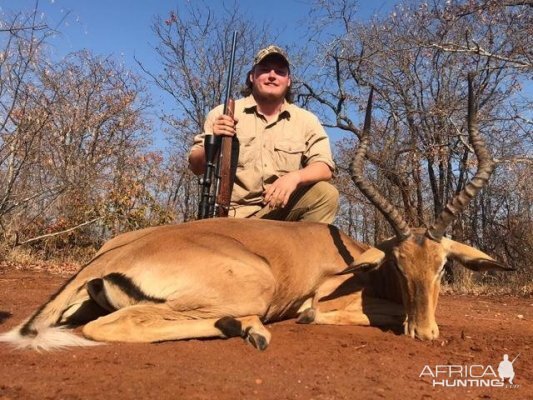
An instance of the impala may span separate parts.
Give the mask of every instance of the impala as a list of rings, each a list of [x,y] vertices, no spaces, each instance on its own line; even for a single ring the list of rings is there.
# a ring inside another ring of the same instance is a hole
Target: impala
[[[246,219],[210,219],[168,226],[155,227],[122,234],[107,242],[88,263],[53,296],[18,327],[0,336],[0,341],[9,342],[19,347],[42,349],[96,344],[100,342],[149,342],[210,337],[241,337],[258,349],[264,350],[272,337],[262,323],[297,317],[299,323],[374,325],[405,324],[407,334],[422,339],[435,339],[438,335],[435,312],[443,268],[447,259],[455,259],[473,270],[509,269],[482,252],[444,237],[445,229],[487,181],[494,166],[477,129],[471,83],[469,79],[469,136],[479,161],[479,168],[473,180],[448,205],[436,222],[427,229],[409,227],[389,201],[379,194],[363,176],[363,162],[370,140],[371,94],[361,141],[353,161],[352,172],[354,182],[392,225],[396,236],[374,247],[356,242],[333,226],[319,223],[287,222]],[[83,324],[83,338],[72,333],[64,327]]]
[[[329,295],[321,291],[314,299],[312,306],[300,314],[298,321],[304,323],[329,324],[353,324],[376,325],[391,323],[403,316],[393,304],[400,304],[405,315],[404,328],[407,335],[421,339],[436,339],[440,334],[435,318],[435,312],[445,263],[449,260],[454,260],[475,271],[501,270],[513,270],[498,262],[479,250],[444,237],[445,230],[464,209],[470,201],[487,183],[495,166],[478,129],[476,104],[472,86],[473,74],[468,74],[468,127],[469,139],[478,160],[478,168],[474,176],[461,192],[451,199],[442,212],[430,227],[409,227],[398,211],[364,176],[363,168],[364,160],[370,141],[372,89],[370,93],[361,140],[350,167],[352,179],[358,188],[383,215],[393,228],[396,235],[357,257],[352,271],[364,269],[372,271],[362,276],[358,273],[353,277],[343,276],[337,278],[337,285],[329,283],[334,289]],[[384,299],[391,303],[381,302],[377,306],[369,299]]]

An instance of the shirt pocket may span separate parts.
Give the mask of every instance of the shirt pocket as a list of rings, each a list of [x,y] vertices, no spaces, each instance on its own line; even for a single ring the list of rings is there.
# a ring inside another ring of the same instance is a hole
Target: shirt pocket
[[[303,154],[305,150],[305,144],[291,141],[281,141],[274,144],[274,166],[277,171],[282,173],[286,173],[301,169]]]
[[[242,168],[248,166],[254,161],[254,144],[256,137],[253,136],[249,137],[237,137],[239,141],[239,153],[237,167]]]

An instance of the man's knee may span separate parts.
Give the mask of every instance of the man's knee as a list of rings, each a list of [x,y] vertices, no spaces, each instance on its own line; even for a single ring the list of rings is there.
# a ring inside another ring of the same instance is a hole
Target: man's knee
[[[337,213],[339,206],[339,193],[336,187],[327,182],[321,181],[310,187],[308,193],[307,192],[308,198],[306,204],[307,211],[302,216],[302,220],[327,223],[332,223]]]
[[[317,198],[321,199],[323,203],[335,208],[337,208],[339,203],[339,192],[337,188],[331,184],[327,182],[322,181],[315,184],[313,189],[315,189]]]
[[[336,216],[339,206],[339,192],[333,185],[327,182],[321,181],[307,187],[299,189],[290,200],[288,206],[284,209],[279,209],[271,210],[266,206],[253,217],[259,218],[292,221],[304,221],[328,223],[332,223]]]

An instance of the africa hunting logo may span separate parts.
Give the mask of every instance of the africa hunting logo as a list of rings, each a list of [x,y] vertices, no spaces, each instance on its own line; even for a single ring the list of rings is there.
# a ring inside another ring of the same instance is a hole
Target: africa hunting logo
[[[512,388],[518,388],[519,385],[512,383],[515,377],[514,364],[520,354],[519,354],[511,361],[509,361],[509,356],[504,353],[502,362],[501,360],[496,368],[490,365],[437,365],[433,366],[425,365],[418,377],[427,377],[432,378],[432,387],[489,387]]]

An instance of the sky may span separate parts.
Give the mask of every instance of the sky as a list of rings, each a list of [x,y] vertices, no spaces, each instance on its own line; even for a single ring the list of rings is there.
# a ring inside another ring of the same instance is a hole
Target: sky
[[[131,59],[134,54],[138,56],[152,52],[154,38],[150,27],[155,16],[167,17],[171,10],[179,9],[184,4],[195,0],[38,0],[38,5],[51,26],[57,23],[67,14],[67,18],[59,29],[62,33],[62,37],[57,37],[54,44],[59,55],[85,47],[97,53],[118,55]],[[298,33],[302,26],[302,21],[310,11],[313,0],[271,0],[267,1],[247,0],[234,0],[243,13],[252,17],[259,25],[264,22],[270,22],[276,30],[281,30],[286,43],[298,38]],[[359,6],[361,18],[366,18],[377,12],[381,13],[391,9],[400,0],[361,0]],[[0,0],[0,11],[12,11],[29,10],[33,8],[37,0]],[[222,8],[223,0],[205,0],[213,9]],[[233,4],[230,0],[225,4]]]
[[[156,16],[167,17],[170,11],[178,9],[190,0],[0,0],[0,13],[13,13],[32,10],[37,2],[40,15],[50,27],[57,27],[58,34],[49,40],[51,56],[57,61],[68,53],[88,48],[93,54],[113,57],[132,70],[140,72],[136,58],[151,71],[157,71],[157,61],[154,49],[156,42],[151,26]],[[310,11],[314,0],[271,0],[267,1],[247,0],[235,0],[243,14],[250,16],[259,25],[269,22],[284,43],[297,42],[302,36],[305,25],[305,18]],[[388,13],[399,0],[359,0],[361,18],[368,18],[375,14]],[[155,87],[150,87],[152,100],[162,108],[167,110],[172,108],[171,99]],[[221,9],[223,2],[219,0],[205,0],[211,7]],[[226,1],[227,5],[234,2]]]

